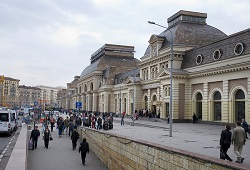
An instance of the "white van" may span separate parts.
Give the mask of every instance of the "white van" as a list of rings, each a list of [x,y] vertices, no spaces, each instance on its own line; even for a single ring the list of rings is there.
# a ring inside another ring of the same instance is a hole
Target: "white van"
[[[11,116],[13,116],[10,110],[6,109],[0,109],[0,133],[4,133],[10,135],[11,135],[14,129],[13,122],[14,121],[11,121],[13,117]]]

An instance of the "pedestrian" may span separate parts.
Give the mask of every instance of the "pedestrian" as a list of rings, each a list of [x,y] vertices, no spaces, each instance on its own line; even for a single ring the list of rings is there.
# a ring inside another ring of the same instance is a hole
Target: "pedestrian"
[[[74,125],[72,120],[70,120],[68,125],[69,129],[69,135],[70,137],[73,132],[74,126]]]
[[[229,149],[231,144],[231,140],[232,134],[230,130],[231,130],[231,129],[230,125],[226,124],[225,127],[225,129],[221,132],[220,143],[220,147],[222,148],[220,148],[224,154],[225,157],[221,158],[222,159],[226,159],[230,161],[231,163],[232,159],[227,155],[228,148]]]
[[[50,131],[48,127],[46,127],[43,135],[44,142],[46,149],[48,149],[49,143],[51,136],[51,135]]]
[[[242,127],[245,131],[246,139],[248,139],[247,132],[248,134],[248,124],[243,117],[241,125]]]
[[[193,118],[193,123],[196,123],[197,117],[195,113],[193,113],[192,120]]]
[[[55,118],[52,116],[50,120],[51,128],[51,132],[53,132],[53,128],[55,124]]]
[[[72,144],[73,150],[73,152],[75,148],[76,150],[77,143],[78,137],[79,139],[79,134],[75,128],[71,136]]]
[[[97,120],[97,129],[100,130],[102,125],[102,119],[100,115]]]
[[[88,152],[89,154],[89,145],[87,141],[86,142],[86,138],[83,138],[83,140],[81,144],[80,145],[79,150],[79,154],[81,151],[81,154],[82,164],[85,165],[86,159],[85,161],[86,157],[86,153]]]
[[[64,121],[64,123],[66,134],[66,136],[68,132],[68,128],[69,120],[68,115]]]
[[[237,157],[237,158],[236,162],[239,163],[243,163],[244,159],[245,158],[241,155],[242,153],[243,145],[245,145],[246,139],[245,130],[241,127],[241,123],[238,121],[236,122],[236,126],[233,130],[232,139],[232,144],[234,144],[234,151]]]
[[[37,149],[37,143],[38,139],[40,136],[40,131],[38,130],[38,126],[35,126],[35,130],[34,128],[31,133],[30,139],[32,139],[32,150]]]
[[[126,113],[124,112],[123,111],[121,121],[121,125],[124,125],[124,118]]]
[[[63,128],[64,124],[64,120],[63,122],[62,117],[60,117],[57,122],[57,127],[58,129],[59,139],[62,135]]]
[[[92,128],[96,129],[95,125],[96,123],[95,119],[95,115],[93,113],[91,120],[91,128]]]

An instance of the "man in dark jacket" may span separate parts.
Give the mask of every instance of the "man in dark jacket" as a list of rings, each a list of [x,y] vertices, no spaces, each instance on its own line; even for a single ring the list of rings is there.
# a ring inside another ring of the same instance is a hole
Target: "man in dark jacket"
[[[247,134],[248,130],[248,125],[244,118],[243,117],[241,124],[242,128],[245,130],[246,138],[247,140],[248,138]]]
[[[223,157],[220,158],[222,159],[226,159],[230,161],[232,161],[232,160],[227,154],[227,152],[230,147],[231,143],[231,139],[232,133],[230,132],[231,128],[230,125],[226,124],[228,125],[225,125],[225,131],[224,129],[221,133],[220,144],[222,152],[223,151],[225,158]]]
[[[71,136],[72,144],[73,150],[73,152],[75,148],[76,150],[77,141],[79,137],[79,134],[76,130],[75,128]]]
[[[38,126],[35,126],[35,130],[34,128],[31,133],[30,139],[32,139],[33,145],[32,146],[32,150],[34,150],[34,148],[37,149],[37,141],[40,135],[40,131],[38,130]]]
[[[60,117],[57,122],[57,126],[58,130],[59,138],[62,136],[63,126],[64,126],[64,122],[62,118],[63,117]]]
[[[87,141],[86,143],[86,138],[83,138],[83,141],[80,145],[79,150],[79,154],[81,151],[81,155],[82,163],[84,166],[86,161],[85,160],[87,151],[89,154],[89,145]]]

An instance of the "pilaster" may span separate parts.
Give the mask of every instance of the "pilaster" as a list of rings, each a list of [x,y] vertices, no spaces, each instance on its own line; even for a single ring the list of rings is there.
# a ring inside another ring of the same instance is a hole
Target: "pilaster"
[[[146,104],[148,104],[147,108],[151,110],[151,106],[150,108],[151,104],[151,91],[152,90],[148,89],[148,103]]]
[[[202,104],[203,102],[202,112],[203,116],[202,114],[202,120],[207,121],[210,119],[211,119],[211,112],[209,112],[209,107],[207,106],[211,104],[207,104],[211,102],[209,101],[208,100],[208,84],[206,81],[203,85],[203,100]]]
[[[221,112],[222,116],[222,122],[230,122],[234,121],[231,119],[233,118],[232,115],[232,110],[230,109],[229,111],[229,82],[228,80],[224,80],[223,83],[223,87],[222,102],[222,114]],[[230,114],[231,116],[229,116]]]
[[[191,89],[191,85],[189,84],[185,84],[185,119],[191,119],[192,117],[192,98]]]

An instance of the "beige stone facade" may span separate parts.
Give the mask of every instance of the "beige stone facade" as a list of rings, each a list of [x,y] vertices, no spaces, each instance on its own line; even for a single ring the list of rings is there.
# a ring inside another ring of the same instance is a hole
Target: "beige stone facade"
[[[161,118],[165,119],[169,114],[170,93],[171,51],[171,46],[173,43],[172,93],[172,113],[174,122],[191,121],[193,113],[196,113],[199,120],[206,122],[227,122],[232,123],[244,117],[250,123],[250,79],[249,75],[250,71],[250,29],[245,30],[228,36],[221,31],[211,26],[206,23],[207,14],[187,11],[180,11],[168,19],[169,28],[158,35],[152,35],[149,39],[149,45],[140,61],[134,58],[134,47],[128,46],[106,44],[94,53],[91,57],[91,62],[89,66],[84,69],[75,87],[75,95],[69,97],[73,102],[68,109],[75,109],[74,103],[77,102],[82,102],[83,106],[82,110],[90,112],[100,112],[113,113],[125,111],[128,115],[132,115],[134,110],[147,109],[157,114],[159,113]]]
[[[0,103],[1,101],[0,106],[9,107],[11,108],[19,106],[18,105],[18,90],[19,82],[20,80],[8,77],[0,76],[0,99],[1,97]]]

